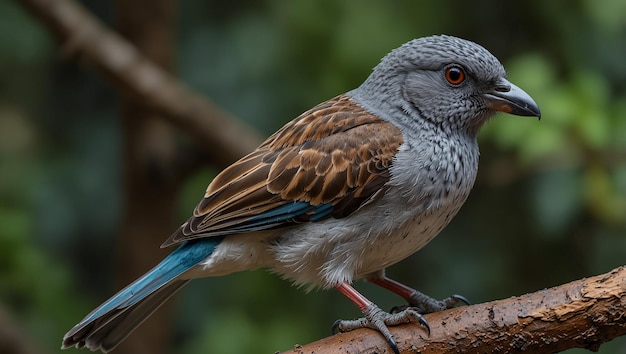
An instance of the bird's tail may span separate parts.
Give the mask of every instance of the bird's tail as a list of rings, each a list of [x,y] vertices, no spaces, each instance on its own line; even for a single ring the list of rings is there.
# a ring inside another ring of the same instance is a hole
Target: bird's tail
[[[85,347],[93,351],[100,350],[105,353],[111,351],[172,295],[186,284],[190,280],[180,279],[180,275],[190,269],[210,255],[222,238],[216,237],[185,242],[155,267],[112,297],[90,313],[64,336],[62,350],[74,346],[80,348]]]

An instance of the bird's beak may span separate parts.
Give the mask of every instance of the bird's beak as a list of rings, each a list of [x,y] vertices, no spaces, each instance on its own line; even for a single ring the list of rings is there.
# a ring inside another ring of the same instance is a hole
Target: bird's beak
[[[502,78],[498,82],[491,91],[485,94],[488,104],[488,108],[494,110],[520,116],[532,116],[541,118],[541,113],[539,107],[531,97],[524,91],[507,80]]]

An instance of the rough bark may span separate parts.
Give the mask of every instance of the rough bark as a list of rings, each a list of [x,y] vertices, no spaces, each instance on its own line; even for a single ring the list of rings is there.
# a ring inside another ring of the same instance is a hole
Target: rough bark
[[[585,348],[596,352],[603,343],[626,333],[626,267],[619,267],[605,274],[520,296],[476,305],[461,307],[425,316],[431,328],[431,335],[427,335],[423,327],[414,323],[391,328],[402,353],[516,353],[520,352],[537,353],[553,353],[572,348]],[[372,330],[364,329],[328,337],[307,345],[299,346],[282,354],[379,353],[393,353],[381,335]]]

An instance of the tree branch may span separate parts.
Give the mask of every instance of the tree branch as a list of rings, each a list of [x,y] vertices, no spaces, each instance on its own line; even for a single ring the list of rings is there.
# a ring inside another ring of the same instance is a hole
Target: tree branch
[[[116,33],[106,28],[103,24],[80,5],[70,0],[18,0],[21,4],[42,21],[62,44],[62,57],[77,57],[99,71],[117,88],[131,98],[169,120],[187,134],[211,156],[211,160],[221,166],[226,166],[258,146],[262,139],[252,129],[241,123],[202,96],[194,92],[147,59],[132,45]]]
[[[622,266],[605,274],[520,296],[476,305],[461,307],[425,316],[431,327],[431,335],[427,336],[420,324],[413,323],[391,328],[402,353],[458,353],[489,352],[512,353],[520,352],[553,353],[576,347],[597,351],[602,344],[626,333],[626,267]],[[372,330],[362,329],[325,338],[313,343],[295,348],[282,354],[392,353],[384,338]]]

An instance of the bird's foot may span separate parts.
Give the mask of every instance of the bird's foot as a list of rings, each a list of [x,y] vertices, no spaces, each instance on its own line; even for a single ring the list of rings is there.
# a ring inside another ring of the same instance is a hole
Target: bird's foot
[[[410,307],[395,313],[387,313],[374,304],[371,304],[363,310],[364,318],[353,320],[337,320],[333,325],[333,333],[342,332],[346,332],[361,328],[370,328],[378,331],[382,334],[393,349],[394,353],[399,354],[399,350],[393,336],[387,326],[394,326],[411,322],[412,321],[418,321],[426,330],[430,336],[430,328],[427,322],[424,318],[421,313]]]
[[[428,296],[416,290],[415,290],[408,300],[409,304],[407,305],[397,306],[391,309],[391,313],[399,313],[409,308],[412,308],[419,313],[424,314],[442,311],[452,308],[460,304],[465,305],[471,305],[468,299],[460,295],[454,294],[442,300],[438,300]]]

